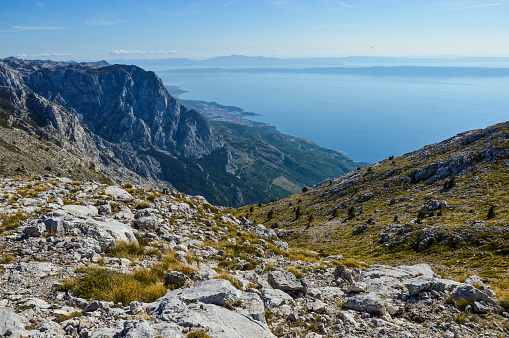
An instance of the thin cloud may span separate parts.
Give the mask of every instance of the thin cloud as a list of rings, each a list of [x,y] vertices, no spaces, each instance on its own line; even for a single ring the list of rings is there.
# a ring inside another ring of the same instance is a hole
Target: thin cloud
[[[147,51],[129,50],[113,50],[108,54],[113,55],[131,55],[150,54],[175,54],[178,52],[175,50],[165,51],[161,50],[153,51]]]
[[[45,3],[41,2],[35,2],[35,6],[36,5],[43,8],[45,7]]]
[[[11,32],[18,31],[30,31],[49,30],[62,30],[66,29],[64,27],[46,26],[12,26],[13,30],[11,30]]]
[[[62,56],[72,56],[76,54],[72,53],[42,53],[40,54],[35,54],[31,56],[34,57],[45,57]]]
[[[358,8],[359,6],[350,5],[340,1],[335,2],[337,5],[348,8]]]
[[[461,10],[470,9],[487,7],[498,6],[506,4],[508,2],[500,2],[496,3],[492,3],[475,5],[459,7],[451,8],[448,10],[452,11],[457,10]]]
[[[240,1],[231,1],[220,5],[214,8],[217,9],[230,6],[235,4],[239,2]]]
[[[129,22],[129,20],[117,20],[113,21],[101,19],[96,19],[98,20],[88,20],[86,23],[87,26],[107,26],[114,25],[122,23]]]

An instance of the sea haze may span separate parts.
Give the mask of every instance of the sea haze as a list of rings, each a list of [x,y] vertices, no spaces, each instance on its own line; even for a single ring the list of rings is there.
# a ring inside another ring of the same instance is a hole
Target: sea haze
[[[506,76],[507,68],[498,77],[496,71],[476,72],[474,77],[471,68],[465,68],[464,74],[456,68],[451,72],[437,72],[436,68],[429,68],[434,70],[427,73],[421,69],[416,73],[409,72],[405,74],[385,72],[381,75],[329,73],[321,71],[317,73],[309,72],[265,71],[242,70],[228,71],[194,70],[156,71],[166,85],[177,86],[186,91],[180,98],[219,102],[221,104],[238,106],[249,112],[255,112],[263,116],[249,118],[274,125],[281,131],[294,136],[307,138],[322,146],[343,151],[351,158],[358,161],[376,162],[392,155],[398,156],[417,149],[425,145],[441,141],[463,131],[482,128],[508,120],[509,94],[509,76]]]

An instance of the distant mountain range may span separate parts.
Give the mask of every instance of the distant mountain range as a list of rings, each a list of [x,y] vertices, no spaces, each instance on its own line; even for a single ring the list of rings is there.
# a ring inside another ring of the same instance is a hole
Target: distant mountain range
[[[326,67],[352,67],[375,66],[435,66],[458,67],[489,67],[496,68],[509,66],[509,58],[505,57],[443,57],[429,58],[421,57],[417,58],[409,57],[380,57],[360,56],[329,58],[271,58],[259,56],[255,57],[239,55],[231,55],[229,56],[223,56],[202,60],[197,60],[185,58],[151,59],[120,59],[111,61],[112,63],[129,64],[134,64],[148,69],[157,68],[162,71],[165,68],[171,69],[186,68],[225,68],[229,69],[242,68],[303,68]]]
[[[153,73],[134,66],[100,63],[76,63],[41,61],[29,61],[10,58],[0,61],[0,146],[2,147],[0,173],[6,176],[30,176],[47,172],[78,179],[95,179],[106,182],[130,182],[147,186],[161,186],[170,185],[187,194],[202,195],[212,204],[236,206],[278,199],[300,190],[303,186],[313,186],[326,179],[366,165],[352,161],[342,153],[319,147],[307,140],[296,138],[280,133],[272,127],[263,124],[243,126],[226,122],[214,122],[213,126],[196,110],[187,108],[170,95],[160,79]],[[225,106],[203,103],[199,107],[220,108]]]

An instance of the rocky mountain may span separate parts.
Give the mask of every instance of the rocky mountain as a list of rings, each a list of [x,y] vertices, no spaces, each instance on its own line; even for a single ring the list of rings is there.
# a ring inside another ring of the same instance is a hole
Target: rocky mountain
[[[327,256],[309,250],[293,248],[279,238],[276,230],[233,216],[224,208],[210,206],[202,197],[185,195],[175,191],[139,188],[130,184],[119,186],[72,180],[47,174],[25,179],[0,179],[0,335],[7,337],[220,337],[228,338],[245,337],[488,337],[507,336],[509,328],[508,302],[499,302],[502,294],[474,275],[459,281],[443,278],[426,263],[395,266],[381,265],[374,266],[337,255]]]
[[[154,187],[172,186],[186,193],[203,195],[214,204],[235,206],[285,197],[303,185],[313,185],[361,165],[335,151],[325,170],[306,171],[305,167],[312,164],[313,159],[298,152],[283,152],[269,144],[262,145],[276,154],[278,166],[270,174],[258,178],[242,173],[246,149],[242,149],[242,157],[234,147],[224,144],[232,138],[218,135],[203,116],[195,110],[188,109],[168,93],[162,82],[154,73],[130,65],[109,65],[105,62],[77,63],[42,61],[29,61],[10,58],[0,61],[0,126],[2,144],[5,152],[1,155],[5,163],[0,169],[5,176],[40,174],[43,168],[53,173],[80,179],[100,179],[119,183],[127,181]],[[255,153],[249,156],[249,162],[258,162],[266,153]],[[281,167],[292,167],[292,175],[285,174]],[[35,155],[32,149],[40,150]],[[40,168],[37,163],[46,163]],[[305,163],[299,163],[305,157]]]

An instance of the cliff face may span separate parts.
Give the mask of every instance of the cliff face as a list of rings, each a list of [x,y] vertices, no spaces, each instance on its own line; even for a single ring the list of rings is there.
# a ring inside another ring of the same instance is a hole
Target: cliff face
[[[148,72],[135,66],[117,65],[95,68],[87,64],[75,64],[48,62],[42,63],[16,60],[2,61],[0,75],[4,75],[0,85],[21,89],[27,87],[36,94],[59,104],[78,117],[81,123],[93,133],[107,141],[117,144],[128,144],[135,149],[147,150],[153,147],[177,156],[199,158],[210,153],[222,145],[215,137],[207,121],[199,114],[184,107],[168,93],[160,79],[152,72]]]
[[[161,181],[161,163],[148,153],[170,158],[179,163],[183,160],[191,162],[209,155],[222,146],[206,119],[198,113],[183,106],[168,93],[160,79],[152,72],[145,71],[135,66],[119,65],[110,66],[106,63],[76,63],[6,59],[0,61],[0,123],[3,127],[18,128],[38,137],[29,142],[32,146],[42,139],[59,146],[61,150],[73,156],[86,167],[92,167],[115,182],[132,181],[139,184],[158,186],[175,183],[170,180]],[[30,150],[17,166],[23,168],[33,167],[30,163]],[[47,166],[59,169],[59,164],[54,161]],[[67,170],[62,166],[58,172],[65,174]],[[44,163],[52,162],[49,157]],[[39,147],[47,148],[46,144]]]

